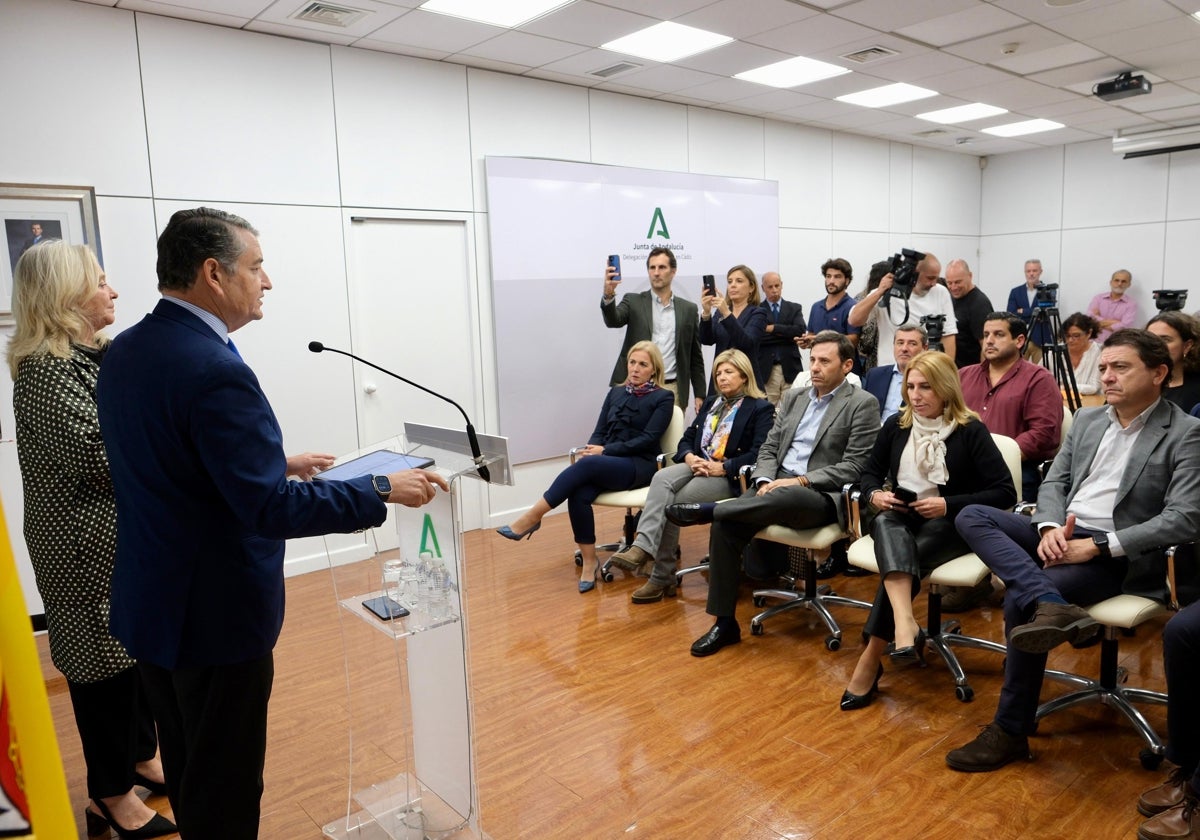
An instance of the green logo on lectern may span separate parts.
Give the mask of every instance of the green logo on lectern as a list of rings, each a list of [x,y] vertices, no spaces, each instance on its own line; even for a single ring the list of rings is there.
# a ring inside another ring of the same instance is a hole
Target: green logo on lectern
[[[651,239],[656,235],[669,239],[670,236],[661,207],[656,207],[652,217],[649,230],[646,238]]]
[[[424,516],[419,553],[430,551],[438,557],[442,557],[437,535],[434,526],[431,515],[427,513]],[[432,542],[432,549],[429,547]]]

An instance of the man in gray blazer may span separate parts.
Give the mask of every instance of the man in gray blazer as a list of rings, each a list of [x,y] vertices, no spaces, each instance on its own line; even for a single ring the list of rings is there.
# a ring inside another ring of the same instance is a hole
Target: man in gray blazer
[[[1100,628],[1078,604],[1091,604],[1124,592],[1166,601],[1164,546],[1200,538],[1200,423],[1160,396],[1170,378],[1171,362],[1165,342],[1147,331],[1126,329],[1114,333],[1104,343],[1100,358],[1101,384],[1108,408],[1081,409],[1039,492],[1037,512],[1033,519],[972,505],[960,512],[955,525],[968,544],[1006,584],[1005,615],[1008,643],[1003,689],[995,717],[975,740],[946,755],[948,766],[966,772],[990,771],[1030,755],[1027,736],[1033,732],[1048,650],[1065,641],[1081,647],[1093,640]]]
[[[707,390],[698,327],[699,314],[696,303],[672,294],[672,283],[677,267],[676,257],[670,249],[660,247],[652,250],[647,260],[647,267],[651,289],[643,292],[625,294],[618,305],[615,297],[616,287],[622,281],[612,266],[607,267],[601,307],[605,325],[610,328],[627,327],[624,342],[609,384],[616,387],[627,379],[627,352],[638,341],[653,340],[663,355],[667,386],[675,392],[677,405],[686,412],[690,385],[694,395],[695,411],[699,411]]]
[[[761,448],[751,480],[753,485],[742,497],[721,503],[677,504],[667,507],[667,518],[679,525],[711,523],[707,612],[717,618],[712,628],[692,645],[691,654],[704,657],[740,640],[740,630],[735,615],[742,552],[760,529],[773,524],[799,529],[846,521],[841,491],[844,484],[857,480],[872,448],[880,426],[879,405],[874,397],[844,381],[854,364],[855,348],[845,335],[828,329],[814,336],[810,355],[811,389],[793,388],[783,395],[771,430]]]

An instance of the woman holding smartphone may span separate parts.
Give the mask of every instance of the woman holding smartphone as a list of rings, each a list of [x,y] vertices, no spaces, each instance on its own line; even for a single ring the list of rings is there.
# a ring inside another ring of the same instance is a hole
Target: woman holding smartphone
[[[716,355],[730,349],[741,350],[751,361],[758,358],[758,346],[764,336],[768,318],[766,310],[759,306],[760,298],[757,280],[753,271],[745,265],[736,265],[728,271],[726,296],[718,297],[714,286],[705,285],[702,292],[699,335],[701,344],[714,345]],[[756,383],[760,389],[765,385],[764,374],[755,368]],[[708,393],[710,397],[716,394],[715,381],[710,380]]]
[[[889,656],[893,666],[904,667],[922,662],[926,638],[911,609],[922,577],[940,565],[969,550],[954,527],[954,516],[969,503],[1005,508],[1016,503],[1016,493],[1009,470],[984,424],[964,403],[956,367],[952,358],[938,351],[924,351],[909,361],[904,380],[906,405],[884,423],[861,478],[862,495],[876,514],[870,528],[882,580],[863,632],[870,637],[839,705],[845,711],[863,708],[873,701],[883,669],[881,662],[889,641],[896,643]]]

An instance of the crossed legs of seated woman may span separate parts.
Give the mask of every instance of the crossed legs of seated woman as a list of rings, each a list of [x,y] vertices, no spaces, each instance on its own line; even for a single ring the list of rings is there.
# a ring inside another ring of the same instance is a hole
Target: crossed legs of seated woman
[[[895,641],[895,648],[889,656],[891,664],[902,667],[923,662],[925,635],[913,613],[913,600],[920,589],[920,579],[942,564],[969,551],[954,527],[953,521],[945,517],[926,519],[915,513],[893,511],[881,512],[871,525],[876,557],[882,580],[863,631],[870,638],[860,657],[842,700],[842,708],[846,710],[864,707],[872,701],[882,670],[882,662],[889,642]]]

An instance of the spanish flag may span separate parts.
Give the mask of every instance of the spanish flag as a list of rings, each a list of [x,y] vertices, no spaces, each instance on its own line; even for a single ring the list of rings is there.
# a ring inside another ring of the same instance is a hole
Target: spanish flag
[[[0,504],[0,837],[52,840],[79,836],[71,811],[62,764],[29,617],[22,593],[3,512]]]

